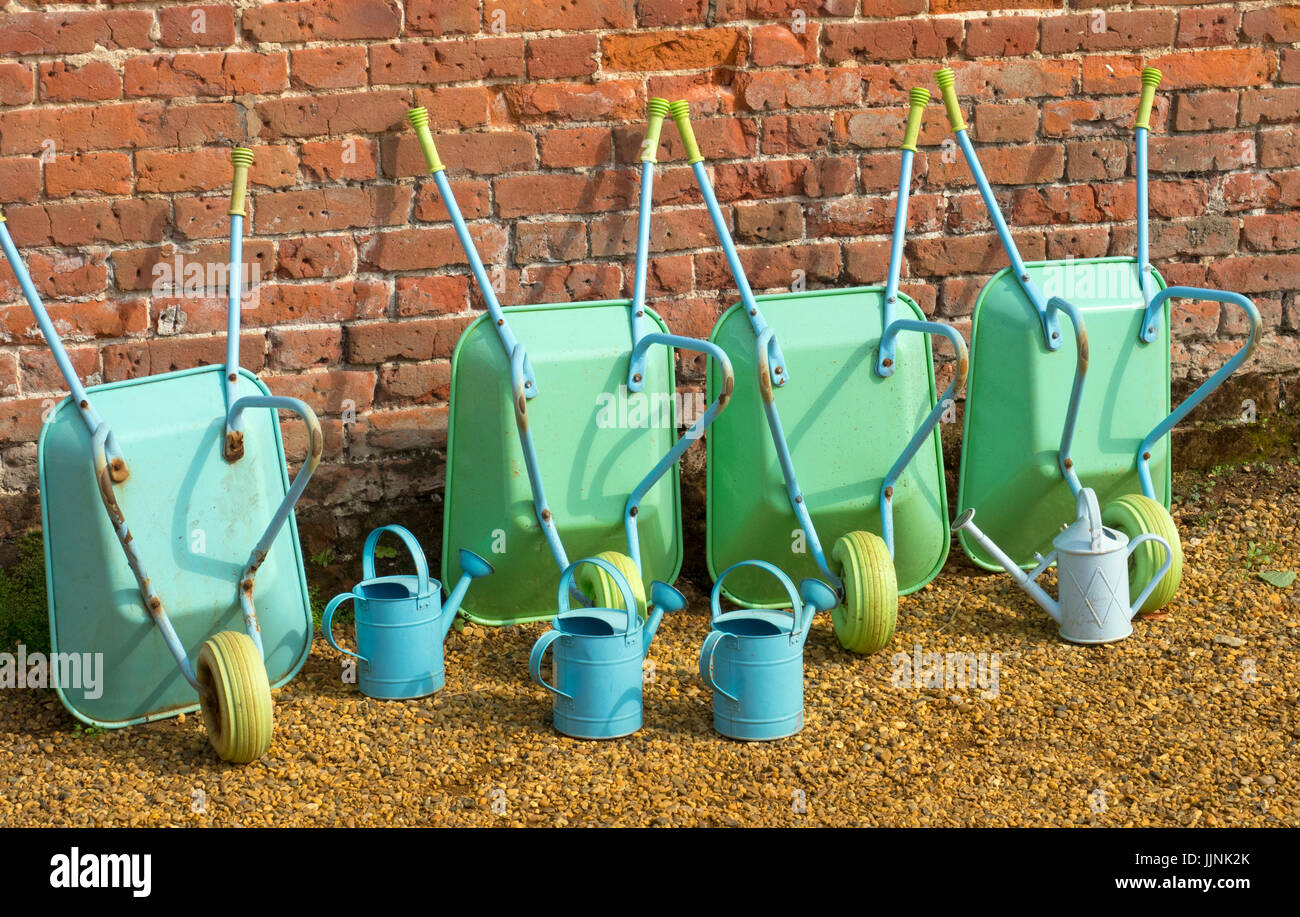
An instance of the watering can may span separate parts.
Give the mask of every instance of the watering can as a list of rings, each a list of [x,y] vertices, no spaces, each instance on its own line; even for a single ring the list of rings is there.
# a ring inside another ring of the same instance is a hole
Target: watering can
[[[331,646],[340,652],[358,659],[358,688],[365,695],[380,699],[409,699],[426,696],[442,688],[445,682],[443,644],[471,581],[494,572],[491,565],[475,553],[461,549],[460,566],[463,573],[444,604],[441,599],[441,583],[430,578],[424,553],[413,534],[399,524],[379,527],[370,533],[363,548],[363,581],[348,592],[336,596],[327,604],[322,617],[322,631]],[[391,532],[403,541],[415,563],[416,574],[375,577],[374,551],[382,533]],[[357,653],[339,647],[332,634],[332,618],[336,609],[347,601],[354,601]]]
[[[730,566],[717,578],[711,595],[712,629],[701,649],[699,662],[701,678],[713,687],[714,728],[723,735],[743,741],[773,740],[796,734],[803,728],[803,650],[813,617],[819,611],[831,610],[839,601],[830,587],[816,578],[804,578],[797,593],[791,580],[778,567],[761,560],[746,560]],[[748,609],[720,613],[721,584],[732,570],[749,565],[771,573],[783,586],[791,602],[791,611]]]
[[[558,732],[577,738],[594,739],[618,738],[638,731],[642,724],[643,663],[664,613],[679,610],[687,603],[682,593],[662,581],[653,582],[647,618],[642,620],[629,582],[612,563],[596,556],[576,562],[564,569],[558,589],[558,612],[553,621],[553,629],[543,634],[532,648],[529,664],[531,678],[553,695],[553,723]],[[625,609],[589,608],[570,610],[569,597],[576,569],[586,563],[602,568],[622,593]],[[544,654],[554,644],[552,684],[543,679],[541,668]]]
[[[953,532],[967,531],[1059,625],[1059,635],[1067,641],[1084,644],[1108,643],[1124,639],[1132,633],[1131,620],[1172,564],[1173,554],[1168,542],[1156,534],[1143,534],[1131,540],[1122,532],[1103,525],[1098,501],[1092,488],[1081,488],[1076,497],[1078,517],[1053,539],[1054,550],[1045,558],[1035,553],[1038,565],[1027,574],[973,524],[974,509],[967,509],[952,525]],[[1164,548],[1166,560],[1137,597],[1129,602],[1129,557],[1144,541],[1154,541]],[[1057,562],[1059,600],[1054,602],[1035,580],[1053,561]]]

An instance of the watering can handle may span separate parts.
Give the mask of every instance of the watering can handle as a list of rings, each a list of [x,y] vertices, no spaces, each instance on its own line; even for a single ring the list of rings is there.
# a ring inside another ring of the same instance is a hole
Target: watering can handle
[[[374,551],[382,534],[390,531],[401,539],[414,561],[418,578],[418,595],[426,595],[430,589],[429,573],[423,550],[413,534],[402,526],[393,524],[376,528],[368,536],[363,549],[363,580],[369,580],[375,577]]]
[[[552,693],[556,695],[571,699],[571,696],[546,682],[541,673],[541,664],[546,651],[552,643],[563,635],[560,631],[551,630],[539,637],[530,654],[529,667],[530,675],[533,681]]]
[[[337,608],[345,602],[358,598],[354,593],[348,592],[336,596],[327,604],[322,615],[321,630],[328,643],[339,652],[356,658],[368,664],[369,660],[355,652],[349,651],[338,645],[332,634],[332,617]]]
[[[1079,490],[1076,500],[1078,514],[1087,518],[1092,549],[1097,550],[1101,549],[1104,529],[1098,498],[1091,488],[1084,487]]]
[[[1152,533],[1145,533],[1132,540],[1127,548],[1129,557],[1137,546],[1148,541],[1155,541],[1163,547],[1166,553],[1166,557],[1163,564],[1137,597],[1131,604],[1131,610],[1135,612],[1140,609],[1149,595],[1171,567],[1173,558],[1172,549],[1168,542],[1160,536]]]
[[[722,694],[733,701],[738,702],[737,698],[719,685],[715,679],[713,663],[717,646],[723,638],[735,636],[716,630],[710,632],[702,646],[699,663],[700,678],[711,686],[715,691]]]
[[[638,605],[631,588],[626,579],[619,570],[606,560],[596,557],[590,557],[573,562],[563,571],[559,585],[557,597],[558,613],[564,613],[570,611],[570,600],[569,595],[577,568],[583,564],[592,564],[599,567],[609,574],[619,588],[624,601],[624,608],[627,612],[628,618],[625,634],[631,634],[634,619],[640,621]]]
[[[711,618],[716,619],[721,613],[720,604],[721,588],[724,580],[732,571],[740,567],[751,566],[765,570],[777,578],[785,589],[790,599],[793,615],[790,633],[793,635],[796,631],[802,629],[802,602],[793,583],[784,572],[771,563],[760,560],[746,560],[735,563],[720,574],[715,582],[710,598]]]

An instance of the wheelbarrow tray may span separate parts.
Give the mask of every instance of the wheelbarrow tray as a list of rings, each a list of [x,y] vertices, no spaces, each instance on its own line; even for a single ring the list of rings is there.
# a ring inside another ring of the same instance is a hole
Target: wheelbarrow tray
[[[929,335],[899,335],[895,374],[884,379],[875,373],[875,359],[882,333],[884,287],[861,288],[757,296],[762,313],[776,333],[792,379],[774,394],[803,496],[824,549],[829,555],[837,539],[852,531],[882,532],[878,496],[886,474],[937,400]],[[741,303],[722,314],[710,337],[732,360],[737,382],[729,407],[714,423],[707,438],[707,562],[712,579],[738,561],[758,558],[774,564],[794,579],[821,576],[811,552],[807,551],[802,530],[792,510],[758,387],[754,332]],[[894,487],[897,582],[901,595],[919,590],[939,573],[947,556],[949,541],[940,431],[936,425],[929,448],[923,444]],[[726,579],[722,594],[747,607],[788,607],[789,600],[781,586],[760,571],[740,568]],[[920,321],[925,316],[912,300],[900,295],[900,302]],[[712,369],[708,375],[709,397],[714,398],[719,381]]]
[[[570,561],[609,550],[628,551],[623,516],[629,495],[677,440],[673,348],[654,348],[648,357],[642,393],[625,392],[632,344],[629,300],[582,302],[504,308],[511,328],[536,368],[538,395],[527,403],[527,414],[550,507]],[[488,314],[467,327],[453,352],[447,456],[442,563],[444,583],[454,583],[461,574],[457,548],[465,547],[489,559],[501,573],[477,581],[462,606],[462,614],[478,624],[503,625],[551,619],[555,615],[554,586],[559,572],[535,514],[533,496],[515,421],[509,362]],[[678,470],[675,464],[641,501],[637,518],[643,583],[675,581],[682,562],[681,521]],[[659,331],[668,332],[663,320],[647,307],[646,313]]]
[[[1064,418],[1075,373],[1076,345],[1072,324],[1061,321],[1062,346],[1054,353],[1045,347],[1040,319],[1008,267],[988,280],[975,305],[958,499],[960,511],[974,507],[980,528],[1017,563],[1032,568],[1035,552],[1048,553],[1063,524],[1075,519],[1075,499],[1057,464]],[[1095,491],[1102,506],[1123,495],[1142,492],[1136,465],[1138,445],[1170,411],[1169,309],[1163,310],[1162,344],[1142,344],[1138,337],[1145,310],[1135,258],[1117,257],[1027,263],[1026,268],[1047,297],[1062,295],[1081,311],[1088,338],[1089,359],[1071,453],[1080,481]],[[1167,435],[1153,447],[1150,464],[1157,499],[1170,506],[1169,444]],[[1002,568],[963,531],[959,536],[963,550],[979,566],[999,572]],[[1152,270],[1156,290],[1164,288],[1163,279]]]
[[[290,485],[276,412],[250,412],[245,415],[245,456],[231,464],[221,456],[226,412],[222,383],[223,366],[210,366],[88,388],[89,394],[120,445],[131,474],[113,489],[152,582],[192,663],[206,639],[221,631],[246,629],[238,598],[239,579],[251,552]],[[197,693],[184,678],[142,602],[140,592],[100,498],[93,469],[90,433],[69,397],[54,409],[39,437],[38,454],[52,649],[55,653],[102,654],[101,696],[91,700],[80,687],[58,687],[59,697],[71,713],[88,723],[112,729],[198,710]],[[291,513],[257,574],[254,594],[271,686],[279,687],[296,675],[309,654],[313,625],[295,520]],[[240,395],[268,395],[268,389],[252,374],[241,370]]]

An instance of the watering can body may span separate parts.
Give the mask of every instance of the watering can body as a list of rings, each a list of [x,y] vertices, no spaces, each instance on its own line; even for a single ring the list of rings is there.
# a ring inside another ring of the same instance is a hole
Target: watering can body
[[[818,610],[827,610],[836,604],[835,594],[819,580],[804,580],[801,597],[788,578],[777,567],[762,561],[741,561],[719,575],[711,597],[712,629],[702,646],[699,660],[701,678],[713,688],[714,728],[723,735],[743,741],[767,741],[786,737],[800,732],[804,724],[803,650],[813,617]],[[791,613],[758,609],[720,613],[721,585],[729,571],[744,566],[757,566],[778,577],[791,599]]]
[[[445,685],[444,641],[470,580],[491,572],[491,566],[476,555],[462,551],[462,569],[467,572],[444,604],[439,581],[430,578],[422,550],[412,534],[399,525],[379,527],[370,533],[363,550],[363,581],[330,601],[322,616],[322,630],[329,643],[341,652],[357,659],[357,685],[362,694],[378,699],[399,700],[428,696]],[[418,572],[412,575],[375,577],[374,551],[380,536],[386,531],[398,535],[410,552]],[[349,600],[354,604],[357,652],[339,648],[332,634],[332,619],[336,609]]]
[[[1103,525],[1095,492],[1083,487],[1077,496],[1078,518],[1053,539],[1054,550],[1046,558],[1039,556],[1038,566],[1026,574],[973,524],[974,509],[968,509],[953,525],[953,532],[964,530],[1005,567],[1017,582],[1058,624],[1060,638],[1080,644],[1102,644],[1124,639],[1133,633],[1131,620],[1172,564],[1172,551],[1168,542],[1156,534],[1143,534],[1131,540],[1122,532]],[[1166,560],[1137,597],[1130,602],[1129,557],[1136,548],[1150,540],[1164,547]],[[1059,600],[1052,600],[1035,581],[1052,562],[1057,562]]]
[[[652,586],[652,604],[646,621],[641,620],[632,591],[617,569],[600,558],[589,558],[570,564],[561,577],[553,629],[540,636],[530,655],[530,676],[553,695],[553,724],[556,730],[571,737],[587,739],[611,739],[638,732],[642,724],[643,662],[663,614],[681,607],[685,601],[679,592],[658,581]],[[576,568],[586,562],[602,567],[620,588],[627,609],[584,608],[569,610],[569,594]],[[542,676],[542,662],[548,648],[554,648],[550,683]]]

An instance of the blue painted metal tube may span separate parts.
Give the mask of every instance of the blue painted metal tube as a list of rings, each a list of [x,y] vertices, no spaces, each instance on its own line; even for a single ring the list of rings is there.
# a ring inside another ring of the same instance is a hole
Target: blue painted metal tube
[[[693,163],[693,170],[718,238],[752,327],[756,335],[761,337],[770,329],[758,306],[724,217],[713,190],[705,165],[702,161]],[[771,377],[771,384],[780,387],[789,381],[788,368],[774,334],[767,336],[767,364]]]
[[[1066,313],[1074,327],[1076,338],[1076,368],[1058,455],[1058,465],[1073,495],[1077,498],[1082,486],[1070,454],[1076,425],[1083,387],[1089,363],[1087,334],[1080,314],[1076,307],[1061,297],[1055,295],[1047,303],[1048,312],[1053,315],[1058,310]]]
[[[1143,493],[1154,500],[1154,491],[1149,468],[1151,452],[1155,444],[1217,388],[1250,357],[1258,344],[1261,328],[1261,320],[1258,310],[1250,299],[1238,293],[1200,288],[1173,286],[1159,291],[1148,305],[1147,318],[1149,324],[1155,321],[1152,315],[1158,315],[1168,300],[1176,298],[1209,301],[1238,306],[1246,313],[1249,324],[1248,340],[1225,364],[1203,383],[1148,434],[1139,447],[1137,459],[1138,471]]]
[[[892,503],[893,488],[901,474],[934,430],[954,394],[964,386],[968,369],[968,351],[964,340],[956,329],[943,323],[903,319],[890,322],[882,338],[882,350],[887,342],[893,344],[901,331],[913,331],[947,338],[953,347],[956,363],[953,378],[936,404],[918,428],[882,482],[879,501],[882,517],[882,535],[892,558],[894,551],[893,511]]]
[[[253,550],[239,580],[239,597],[247,631],[260,653],[265,655],[253,600],[255,575],[319,464],[323,453],[323,435],[320,423],[314,412],[305,402],[294,398],[258,395],[241,398],[231,406],[230,417],[238,429],[242,429],[242,414],[247,409],[289,410],[298,414],[307,426],[309,447],[306,461],[295,476],[266,529]]]
[[[977,187],[1003,246],[1011,263],[1016,278],[1040,316],[1044,334],[1044,341],[1049,350],[1057,350],[1061,345],[1059,324],[1053,310],[1047,308],[1046,297],[1030,278],[1004,217],[981,166],[966,130],[961,128],[955,132]]]
[[[640,338],[633,351],[633,363],[639,358],[644,364],[646,351],[653,345],[662,345],[706,354],[717,362],[722,372],[722,384],[718,395],[704,412],[676,442],[632,492],[625,506],[624,519],[628,553],[639,571],[641,567],[637,519],[640,502],[660,478],[679,460],[681,456],[707,429],[726,406],[734,389],[734,372],[728,356],[721,348],[711,342],[666,333],[652,333]]]
[[[626,387],[630,393],[643,391],[645,383],[646,349],[638,346],[646,332],[647,324],[644,313],[653,186],[655,164],[653,160],[643,161],[642,166],[632,308],[632,328],[633,350],[629,365]]]
[[[238,460],[243,455],[242,432],[242,416],[233,409],[238,397],[238,387],[240,352],[242,263],[242,231],[244,218],[242,214],[230,214],[229,256],[227,284],[228,295],[226,356],[223,379],[223,383],[227,413],[225,429],[225,446],[224,453],[227,460]]]
[[[539,463],[526,412],[526,353],[522,344],[516,344],[511,357],[511,374],[516,416],[516,426],[534,501],[535,514],[548,545],[559,567],[563,569],[570,565],[547,501]]]
[[[902,152],[898,190],[883,313],[882,328],[889,328],[894,323],[897,313],[898,290],[905,240],[914,152],[905,148]],[[896,355],[896,337],[887,334],[883,337],[878,351],[876,373],[884,378],[894,373],[894,359]]]
[[[95,409],[74,369],[63,344],[40,298],[39,294],[3,220],[0,220],[0,245],[47,343],[88,431],[93,435],[104,423]],[[106,435],[106,452],[110,459],[114,480],[120,481],[126,477],[126,465],[113,435],[110,430]]]
[[[1148,316],[1150,312],[1149,306],[1155,294],[1152,281],[1149,254],[1148,136],[1148,129],[1139,126],[1136,130],[1136,176],[1137,266],[1139,273],[1139,280],[1144,302],[1148,304]],[[1154,341],[1159,329],[1151,329],[1151,321],[1146,321],[1139,333],[1141,339],[1148,343]]]

